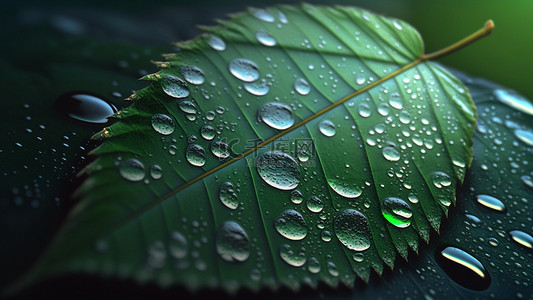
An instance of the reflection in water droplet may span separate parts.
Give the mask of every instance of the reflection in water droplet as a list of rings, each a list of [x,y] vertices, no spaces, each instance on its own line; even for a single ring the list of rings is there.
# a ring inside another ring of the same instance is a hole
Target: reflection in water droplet
[[[260,155],[256,161],[256,167],[259,174],[263,180],[271,186],[283,190],[291,190],[297,187],[300,181],[300,171],[297,162],[289,155],[279,151],[269,151],[271,152],[266,152]]]
[[[277,42],[274,37],[273,37],[269,34],[265,32],[258,32],[256,35],[256,39],[262,44],[266,46],[274,46],[278,43]]]
[[[390,161],[399,161],[400,159],[400,153],[393,147],[384,147],[382,151],[384,158]]]
[[[358,107],[359,112],[360,116],[366,118],[370,116],[371,115],[371,111],[369,105],[365,103],[360,103]]]
[[[145,171],[144,166],[139,160],[131,158],[120,163],[119,168],[119,172],[124,179],[131,181],[140,181],[144,179],[145,175]]]
[[[252,61],[245,59],[239,58],[231,61],[229,65],[229,70],[232,75],[241,80],[247,82],[253,82],[259,78],[259,71],[257,65]]]
[[[299,78],[295,80],[294,87],[297,92],[302,95],[306,95],[310,93],[310,86],[308,82],[303,78]]]
[[[303,202],[303,194],[298,190],[293,190],[290,195],[290,200],[295,204],[299,204]]]
[[[489,274],[479,260],[470,254],[458,248],[449,246],[440,251],[438,251],[434,254],[438,264],[450,278],[463,287],[473,290],[484,290],[488,288],[491,282],[491,279]]]
[[[479,194],[481,195],[477,195],[476,199],[478,203],[492,210],[500,212],[505,212],[506,208],[502,201],[494,197],[487,195]]]
[[[168,247],[169,247],[169,252],[171,256],[177,259],[181,259],[185,257],[187,255],[188,249],[188,244],[187,239],[180,233],[175,231],[171,233],[171,235]]]
[[[402,109],[403,107],[403,105],[401,97],[399,93],[395,92],[393,93],[392,93],[389,99],[389,104],[393,107],[397,109]]]
[[[315,196],[311,196],[307,201],[306,204],[308,209],[312,212],[316,213],[321,212],[324,206],[324,205],[321,200],[321,199]]]
[[[60,113],[74,120],[80,121],[88,124],[92,124],[96,125],[100,124],[104,124],[108,122],[108,119],[106,119],[118,111],[113,104],[105,100],[102,97],[88,93],[82,92],[69,92],[58,97],[54,104],[54,108]]]
[[[337,277],[339,274],[338,270],[336,266],[333,262],[328,262],[327,265],[327,267],[329,274],[335,277]]]
[[[162,176],[162,169],[159,165],[153,164],[150,170],[150,174],[153,179],[160,179]]]
[[[205,81],[205,77],[202,70],[199,68],[195,66],[182,66],[180,70],[180,72],[183,76],[186,81],[192,84],[196,85],[200,85],[204,83]]]
[[[307,224],[305,220],[301,214],[294,210],[289,209],[282,212],[274,222],[274,225],[279,234],[288,239],[293,240],[302,240],[307,236],[308,230]]]
[[[291,266],[296,267],[300,267],[304,265],[306,261],[305,249],[301,248],[301,250],[296,253],[295,253],[289,245],[285,244],[284,244],[280,246],[280,256],[285,262]]]
[[[201,136],[206,140],[211,140],[215,137],[216,133],[215,129],[211,126],[207,125],[204,125],[201,129]]]
[[[219,193],[219,198],[222,203],[227,207],[231,209],[236,209],[238,206],[238,198],[234,187],[232,183],[230,182],[225,182],[220,186]]]
[[[525,130],[517,129],[514,132],[515,136],[520,140],[526,144],[530,146],[533,146],[533,132]]]
[[[179,101],[178,107],[184,112],[188,114],[196,114],[196,107],[194,103],[190,101],[184,100],[180,102]]]
[[[518,230],[514,230],[509,233],[512,239],[518,244],[530,249],[533,249],[533,237],[529,234],[525,232]]]
[[[400,23],[396,20],[393,20],[393,23],[394,27],[398,29],[398,30],[402,30],[403,28]]]
[[[216,237],[216,249],[221,258],[229,262],[242,262],[247,260],[250,254],[250,246],[248,237],[245,231],[238,223],[232,221],[228,221],[223,223],[221,227],[218,229]]]
[[[212,35],[209,38],[208,43],[213,49],[219,51],[223,51],[226,49],[226,45],[224,41],[220,38],[216,36]]]
[[[494,94],[499,101],[504,103],[513,108],[530,115],[533,115],[533,104],[526,99],[520,95],[504,90],[500,89],[495,89]]]
[[[309,271],[310,272],[314,274],[320,272],[321,267],[318,259],[314,257],[310,257],[307,263],[307,267]]]
[[[274,16],[264,9],[258,9],[254,12],[254,16],[259,19],[263,21],[271,23],[275,21],[275,20]]]
[[[164,92],[168,95],[172,97],[180,99],[189,96],[190,93],[186,83],[184,81],[177,77],[171,75],[167,75],[162,78],[161,82],[161,86]]]
[[[201,166],[205,165],[206,161],[205,153],[204,149],[200,146],[195,144],[192,144],[187,147],[186,154],[186,158],[189,163],[194,166]]]
[[[403,200],[399,198],[391,197],[387,197],[382,200],[381,207],[382,214],[389,223],[399,228],[404,228],[408,227],[411,223],[412,212],[410,207],[408,203]]]
[[[164,114],[154,114],[151,119],[152,126],[156,132],[157,132],[163,135],[169,135],[173,133],[175,129],[175,124],[171,117],[168,116]]]
[[[245,83],[244,86],[245,90],[254,95],[259,96],[263,96],[269,93],[269,86],[264,83],[258,82],[253,82],[251,83]]]
[[[366,79],[363,74],[358,74],[355,79],[357,84],[359,85],[363,85],[366,81]]]
[[[324,120],[319,123],[319,129],[322,134],[329,137],[334,136],[336,133],[336,131],[334,123],[328,120]]]
[[[294,119],[290,107],[282,103],[274,102],[264,104],[259,110],[258,113],[258,119],[274,129],[284,130],[290,127],[294,124]]]
[[[334,224],[335,233],[340,242],[350,250],[363,251],[369,248],[371,238],[369,225],[366,216],[354,209],[346,209],[336,216]]]
[[[344,182],[340,180],[332,179],[328,179],[328,183],[331,188],[338,194],[346,198],[355,198],[359,197],[362,193],[362,189],[358,186],[355,184],[351,184]]]

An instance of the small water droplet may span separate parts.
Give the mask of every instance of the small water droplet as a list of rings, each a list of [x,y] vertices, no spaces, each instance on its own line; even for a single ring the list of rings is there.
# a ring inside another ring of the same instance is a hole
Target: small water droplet
[[[338,194],[346,198],[355,198],[359,197],[362,193],[362,189],[358,186],[354,184],[350,184],[342,181],[340,180],[332,179],[328,179],[328,183],[331,188]]]
[[[258,9],[254,11],[254,16],[259,19],[263,21],[271,23],[275,21],[275,20],[274,16],[264,9]]]
[[[178,107],[184,112],[188,114],[196,114],[196,107],[194,103],[190,101],[186,100],[182,100],[184,101],[179,102]]]
[[[463,287],[473,290],[484,290],[489,287],[491,280],[490,275],[478,259],[461,249],[449,246],[440,251],[437,251],[435,255],[437,262],[440,266],[450,278]]]
[[[518,244],[530,249],[533,249],[533,237],[529,234],[525,232],[518,230],[514,230],[509,233],[512,239]]]
[[[223,260],[230,262],[243,262],[247,260],[250,254],[250,248],[249,239],[245,231],[238,223],[232,221],[228,221],[223,223],[216,233],[216,248],[217,252]]]
[[[364,259],[364,255],[361,253],[354,253],[352,256],[353,260],[357,262],[362,262]]]
[[[297,92],[301,95],[305,95],[309,94],[311,89],[309,83],[303,78],[299,78],[295,80],[294,87]]]
[[[280,246],[280,256],[285,262],[291,266],[295,267],[299,267],[303,266],[306,262],[307,258],[306,259],[305,251],[303,248],[299,251],[296,254],[289,245],[285,244],[284,244]]]
[[[259,71],[257,65],[253,62],[249,60],[241,58],[239,58],[231,61],[229,65],[229,70],[232,75],[241,80],[247,82],[253,82],[259,78]]]
[[[371,115],[371,111],[369,105],[365,103],[360,103],[358,107],[360,109],[358,109],[360,116],[366,118],[370,116]]]
[[[361,85],[365,84],[366,80],[365,76],[363,74],[359,74],[357,75],[355,80],[356,84]]]
[[[408,227],[411,223],[412,212],[410,207],[408,203],[403,200],[399,198],[392,197],[384,198],[381,204],[381,208],[382,214],[389,223],[399,228],[404,228]]]
[[[175,258],[178,259],[184,259],[188,252],[188,243],[186,238],[180,233],[175,231],[171,233],[169,244],[168,246],[170,255]]]
[[[119,166],[119,172],[124,179],[131,181],[140,181],[144,179],[145,175],[145,170],[144,166],[139,160],[135,159],[132,158],[121,162]]]
[[[511,107],[527,114],[533,115],[533,104],[525,98],[520,95],[505,90],[499,89],[494,90],[494,94],[499,101],[506,104]]]
[[[54,107],[58,112],[67,117],[74,120],[83,122],[84,124],[95,125],[104,124],[108,123],[108,118],[118,111],[117,110],[114,105],[106,100],[102,97],[97,95],[84,92],[69,92],[58,97],[54,104]]]
[[[398,29],[398,30],[402,30],[403,28],[401,24],[396,20],[393,20],[393,23],[394,27]]]
[[[204,125],[201,129],[201,131],[200,132],[202,137],[206,140],[211,140],[215,137],[216,133],[216,131],[212,126],[208,125]]]
[[[154,130],[159,133],[163,135],[169,135],[173,133],[175,129],[175,124],[171,117],[167,115],[163,114],[154,114],[151,119],[151,123]]]
[[[307,267],[309,271],[310,272],[314,274],[320,272],[321,268],[320,263],[318,259],[314,257],[310,257],[307,263]]]
[[[177,77],[171,75],[167,75],[162,78],[161,82],[161,86],[164,92],[168,95],[172,97],[180,99],[189,96],[190,93],[188,88],[186,82]]]
[[[369,248],[371,239],[370,228],[366,216],[357,210],[351,209],[346,209],[336,216],[334,224],[335,233],[340,242],[350,250],[363,251]]]
[[[297,204],[299,204],[303,202],[303,194],[298,190],[293,190],[290,195],[290,199],[292,203]]]
[[[278,151],[272,151],[264,153],[259,156],[256,162],[256,167],[259,174],[264,181],[271,186],[283,190],[291,190],[297,187],[300,181],[300,171],[298,167],[298,163],[288,154]]]
[[[392,93],[389,99],[389,104],[393,107],[397,109],[402,109],[403,107],[403,105],[401,97],[399,93],[395,92],[393,93]]]
[[[336,266],[333,262],[328,262],[327,265],[327,267],[329,274],[335,277],[337,277],[339,274],[339,272]]]
[[[162,169],[159,165],[155,164],[150,168],[150,174],[153,179],[160,179],[162,176]]]
[[[238,198],[234,187],[232,183],[230,182],[225,182],[220,186],[219,193],[219,198],[222,203],[227,207],[231,209],[236,209],[238,206]]]
[[[189,163],[194,166],[198,166],[199,167],[205,165],[206,161],[206,158],[204,149],[200,146],[196,144],[192,144],[187,147],[186,154],[186,158]]]
[[[322,134],[328,137],[334,136],[336,133],[336,131],[334,123],[329,120],[324,120],[319,123],[319,129]]]
[[[219,51],[223,51],[226,49],[226,45],[224,41],[220,38],[216,36],[212,35],[209,38],[209,40],[207,42],[213,49]]]
[[[265,32],[258,32],[256,35],[256,39],[262,44],[269,47],[274,46],[278,43],[277,42],[274,37],[273,37],[269,34]]]
[[[300,240],[304,239],[307,235],[308,231],[307,223],[301,214],[294,210],[289,209],[282,212],[274,222],[274,225],[279,234],[288,239],[293,240]]]
[[[263,96],[268,94],[269,90],[269,86],[264,83],[260,82],[252,82],[250,83],[245,83],[244,86],[245,90],[249,92],[250,94],[258,96]]]
[[[400,153],[393,147],[384,147],[382,151],[383,157],[389,161],[399,161],[400,159]]]
[[[294,119],[290,107],[282,103],[274,102],[264,104],[259,110],[258,113],[258,119],[274,129],[282,130],[286,129],[290,127],[294,124]]]
[[[489,195],[488,195],[481,194],[476,196],[476,199],[478,203],[492,210],[500,212],[505,212],[506,208],[502,201],[496,198]]]
[[[324,205],[320,198],[319,198],[315,196],[311,196],[307,201],[306,203],[307,207],[311,212],[318,213],[322,211],[324,207]]]
[[[228,158],[230,155],[230,151],[229,146],[224,142],[220,141],[216,141],[211,144],[211,151],[213,154],[214,155],[219,158],[222,159]]]
[[[526,130],[516,129],[514,132],[515,136],[520,140],[526,144],[530,146],[533,146],[533,132]]]
[[[325,230],[321,232],[321,239],[325,242],[330,242],[332,240],[332,236],[333,236],[331,232],[327,230]]]
[[[182,66],[180,70],[180,72],[183,76],[186,81],[192,84],[196,85],[200,85],[204,83],[205,81],[205,77],[203,71],[199,68],[195,66]]]

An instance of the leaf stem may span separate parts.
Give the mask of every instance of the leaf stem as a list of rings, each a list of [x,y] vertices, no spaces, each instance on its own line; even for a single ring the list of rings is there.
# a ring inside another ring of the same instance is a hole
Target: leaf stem
[[[436,59],[442,57],[459,50],[469,45],[482,38],[491,34],[494,28],[494,23],[492,20],[488,20],[483,27],[470,35],[455,43],[445,48],[429,54],[423,54],[420,59],[423,61],[428,60]]]

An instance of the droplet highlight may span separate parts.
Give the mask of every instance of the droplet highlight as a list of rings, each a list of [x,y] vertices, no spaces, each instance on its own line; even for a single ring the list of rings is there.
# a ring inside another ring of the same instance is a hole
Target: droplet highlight
[[[404,228],[408,227],[411,223],[412,212],[411,208],[407,202],[399,198],[391,197],[387,197],[382,200],[381,204],[381,208],[382,214],[387,221],[391,224],[399,228]]]

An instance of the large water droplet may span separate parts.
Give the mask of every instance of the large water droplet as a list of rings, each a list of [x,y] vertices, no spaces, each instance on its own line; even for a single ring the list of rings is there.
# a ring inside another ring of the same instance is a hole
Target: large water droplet
[[[514,230],[509,233],[512,239],[517,243],[527,248],[532,249],[533,249],[533,237],[529,234],[525,232],[518,230]]]
[[[334,179],[328,179],[328,183],[331,188],[338,194],[346,198],[355,198],[359,197],[362,193],[362,189],[358,186],[354,184],[347,183],[343,181]]]
[[[192,84],[196,85],[200,85],[204,83],[205,81],[205,77],[203,71],[199,68],[195,66],[182,66],[180,70],[181,73],[186,81]]]
[[[162,169],[159,165],[155,164],[150,168],[150,175],[153,179],[157,179],[156,180],[161,178],[163,173],[162,174]]]
[[[360,103],[358,107],[358,109],[360,116],[366,118],[370,116],[371,115],[371,111],[369,105],[365,103]]]
[[[188,244],[187,240],[181,233],[177,232],[172,232],[171,235],[168,247],[169,247],[169,251],[170,255],[177,259],[181,259],[185,257],[187,255],[188,249]]]
[[[306,95],[310,93],[310,86],[308,82],[303,78],[299,78],[295,80],[294,87],[297,92],[302,95]]]
[[[258,32],[256,35],[256,39],[262,44],[266,46],[274,46],[278,43],[277,42],[274,37],[273,37],[269,34],[265,32]]]
[[[100,124],[104,124],[108,122],[108,119],[106,119],[118,111],[113,104],[105,100],[101,97],[93,94],[82,92],[71,92],[62,95],[55,100],[54,108],[60,113],[71,119],[80,121],[86,124],[92,124],[96,125]]]
[[[259,78],[259,71],[257,65],[252,61],[245,59],[239,58],[231,61],[229,65],[229,69],[232,75],[241,80],[247,82],[253,82]]]
[[[305,250],[302,248],[300,251],[294,252],[290,246],[286,244],[284,244],[280,246],[280,257],[288,264],[294,267],[300,267],[304,265],[307,259],[305,254]]]
[[[173,133],[175,129],[175,124],[171,117],[167,115],[163,114],[154,114],[151,119],[151,124],[155,131],[163,135],[169,135]]]
[[[520,140],[526,144],[530,146],[533,146],[533,132],[526,130],[516,129],[514,132],[515,136]]]
[[[119,172],[124,179],[131,181],[140,181],[144,179],[145,175],[145,170],[144,166],[139,160],[131,158],[120,163],[119,168]]]
[[[244,86],[245,90],[252,94],[252,95],[261,96],[267,95],[269,91],[269,87],[267,84],[260,82],[253,82],[249,83],[245,83]]]
[[[504,90],[500,89],[495,89],[494,94],[498,100],[504,103],[513,108],[523,112],[530,115],[533,115],[533,104],[525,98],[520,95]]]
[[[303,199],[303,194],[298,190],[293,190],[290,195],[290,199],[292,203],[297,204],[298,204],[302,203]]]
[[[274,222],[274,225],[279,234],[288,239],[293,240],[301,240],[306,237],[308,232],[308,228],[305,220],[301,214],[294,210],[289,209],[282,212]]]
[[[256,9],[258,10],[254,11],[254,16],[259,19],[263,21],[271,23],[275,21],[275,20],[274,16],[264,9]]]
[[[219,158],[222,159],[228,158],[230,155],[230,151],[229,147],[225,142],[221,141],[216,141],[211,144],[211,151],[213,154],[214,155]]]
[[[474,290],[484,290],[489,287],[491,280],[490,275],[480,261],[470,254],[458,248],[449,246],[445,248],[441,251],[437,251],[435,255],[438,264],[450,278],[463,287]]]
[[[319,198],[315,196],[311,196],[307,201],[307,203],[306,204],[308,209],[312,212],[317,213],[322,211],[324,207],[324,205],[320,198]]]
[[[190,93],[186,83],[184,81],[177,77],[171,75],[167,75],[162,78],[161,82],[161,86],[164,92],[168,95],[172,97],[180,99],[189,96]]]
[[[223,51],[226,49],[226,45],[224,41],[220,38],[216,36],[212,35],[211,35],[207,41],[210,46],[215,50],[219,51]]]
[[[208,125],[204,125],[201,129],[200,132],[202,137],[206,140],[211,140],[215,137],[216,133],[216,131],[212,126]]]
[[[392,93],[389,99],[389,104],[393,107],[397,109],[402,109],[403,107],[403,105],[401,97],[399,93],[395,92],[393,93]]]
[[[279,151],[272,151],[263,153],[259,156],[256,162],[256,167],[259,174],[264,181],[271,186],[283,190],[291,190],[297,187],[300,181],[300,171],[297,163],[294,158],[287,154]]]
[[[271,127],[275,129],[283,130],[291,127],[294,123],[294,119],[290,107],[282,103],[274,102],[264,104],[259,110],[258,113],[258,119]]]
[[[225,182],[220,186],[219,193],[219,198],[222,203],[227,207],[231,209],[236,209],[238,206],[238,198],[234,187],[232,183],[230,182]]]
[[[506,208],[503,202],[500,200],[496,198],[489,195],[488,195],[481,194],[476,196],[476,199],[478,203],[492,210],[500,212],[505,212]]]
[[[353,209],[346,209],[339,214],[335,219],[334,224],[335,233],[340,242],[350,250],[363,251],[369,248],[371,239],[369,224],[365,215],[358,211]]]
[[[221,258],[229,262],[242,262],[247,260],[250,254],[250,248],[248,236],[245,231],[238,223],[232,221],[228,221],[223,223],[221,227],[218,229],[216,237],[216,249]]]
[[[408,203],[403,200],[399,198],[392,197],[384,198],[381,204],[381,208],[382,214],[388,222],[395,226],[399,228],[404,228],[408,227],[411,223],[412,212],[410,207]]]
[[[384,147],[382,151],[383,157],[386,159],[390,161],[399,161],[400,159],[400,153],[393,147]]]
[[[186,158],[189,163],[194,166],[200,166],[198,167],[205,165],[206,161],[206,158],[204,149],[200,146],[195,144],[192,144],[187,147],[186,154]]]
[[[190,101],[186,100],[182,100],[184,101],[179,102],[178,107],[184,112],[188,114],[196,114],[196,107],[194,103]]]
[[[336,131],[334,123],[329,120],[324,120],[319,123],[319,129],[322,134],[328,137],[334,136],[336,133]]]

